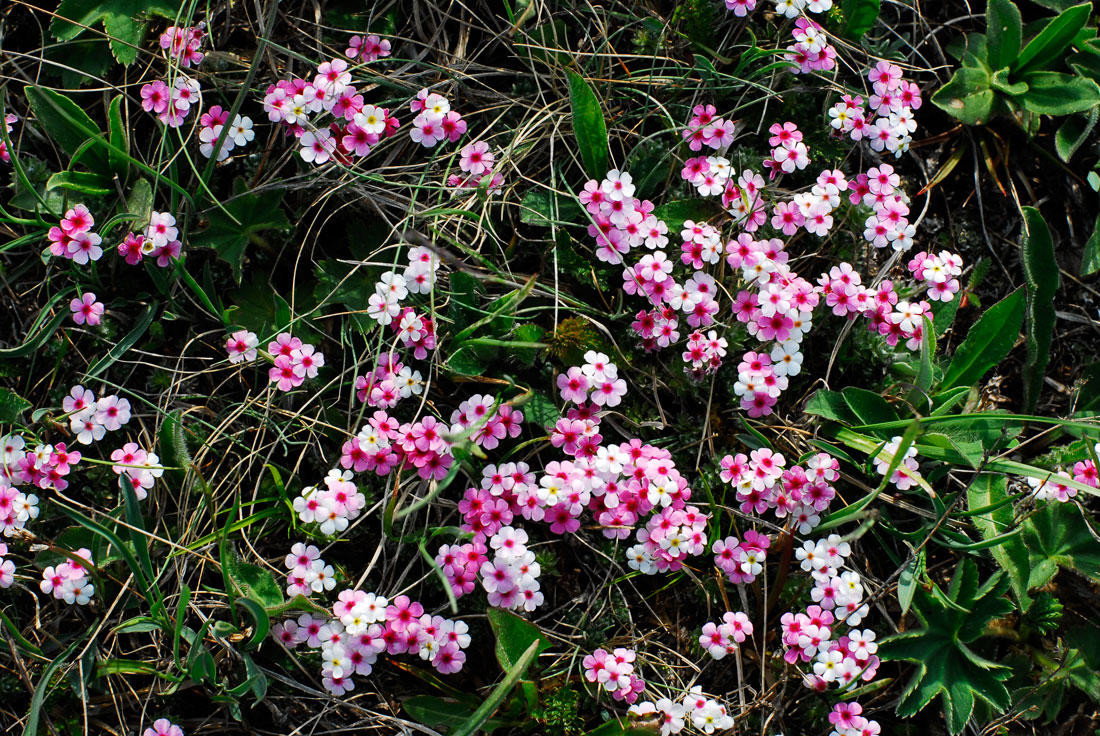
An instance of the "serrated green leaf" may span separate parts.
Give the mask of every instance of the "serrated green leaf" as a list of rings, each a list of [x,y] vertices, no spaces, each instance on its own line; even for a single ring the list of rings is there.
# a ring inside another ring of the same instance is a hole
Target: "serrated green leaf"
[[[1024,541],[1029,550],[1031,558],[1031,570],[1028,583],[1030,588],[1044,585],[1052,578],[1059,567],[1066,568],[1100,581],[1100,544],[1092,533],[1078,506],[1072,503],[1049,503],[1030,516],[1024,524]]]
[[[945,374],[940,390],[944,391],[960,385],[975,386],[985,374],[1007,356],[1015,342],[1023,322],[1025,309],[1025,293],[1021,287],[985,311],[968,334],[966,340],[957,348]]]
[[[175,19],[182,8],[178,4],[163,0],[62,0],[50,25],[50,32],[59,40],[71,40],[96,23],[102,21],[106,35],[110,38],[112,51],[118,61],[127,65],[135,60],[148,26],[147,17],[154,14],[166,18]]]
[[[1056,318],[1054,300],[1059,284],[1059,270],[1049,229],[1038,210],[1032,207],[1023,207],[1022,261],[1026,279],[1027,308],[1025,325],[1027,356],[1022,372],[1024,387],[1024,411],[1030,413],[1035,409],[1043,383],[1044,373],[1049,360],[1049,352]]]
[[[209,225],[191,238],[190,244],[213,249],[219,258],[230,265],[237,283],[241,281],[241,269],[246,246],[249,242],[258,238],[262,231],[290,228],[290,224],[280,206],[284,190],[270,190],[258,194],[246,192],[243,180],[239,179],[234,184],[234,196],[223,203],[224,210],[217,207],[209,212]]]
[[[592,88],[584,78],[574,72],[569,72],[569,82],[573,129],[582,161],[589,176],[598,180],[603,178],[608,170],[608,136],[606,124],[601,106]]]

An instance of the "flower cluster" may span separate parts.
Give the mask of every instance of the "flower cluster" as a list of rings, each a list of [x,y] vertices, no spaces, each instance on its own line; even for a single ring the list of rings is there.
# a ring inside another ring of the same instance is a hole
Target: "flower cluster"
[[[751,584],[762,571],[771,542],[767,536],[750,528],[744,534],[742,542],[732,535],[713,543],[711,549],[714,554],[714,562],[732,584]]]
[[[129,482],[138,500],[142,500],[147,497],[147,491],[153,486],[155,479],[162,476],[164,469],[160,465],[159,457],[154,453],[143,449],[135,443],[131,442],[112,452],[111,458],[114,463],[111,468],[115,474],[120,475],[120,487],[124,487],[123,483]]]
[[[918,484],[921,478],[916,458],[917,448],[911,444],[889,479],[899,490],[907,490]],[[873,458],[876,470],[879,474],[885,476],[899,451],[902,438],[896,435],[887,443],[883,447]]]
[[[735,652],[740,644],[753,634],[753,626],[746,613],[739,612],[727,612],[723,615],[721,624],[709,622],[704,625],[698,642],[712,658],[719,660]]]
[[[806,468],[797,465],[785,470],[786,460],[782,455],[767,448],[752,450],[749,457],[740,453],[735,456],[727,455],[720,460],[720,478],[735,489],[741,512],[762,514],[771,508],[779,519],[790,517],[799,531],[805,535],[820,522],[820,514],[826,510],[837,493],[831,483],[839,478],[839,461],[825,453],[818,453],[807,459]]]
[[[35,494],[22,492],[11,482],[15,481],[17,485],[26,477],[24,473],[29,463],[20,460],[20,472],[11,478],[0,478],[0,531],[7,537],[11,537],[24,528],[28,522],[36,518],[39,512],[38,503],[39,499]],[[28,454],[24,461],[49,453],[49,446],[40,447],[36,453]],[[49,478],[49,473],[43,472],[38,482],[42,484],[41,478]],[[10,466],[5,463],[4,470],[6,476],[10,471]],[[10,444],[14,438],[9,436],[5,441],[5,445]]]
[[[305,486],[293,503],[293,508],[303,523],[317,523],[321,533],[327,536],[337,535],[347,529],[349,522],[357,518],[366,504],[366,499],[352,481],[353,473],[349,470],[342,471],[334,468],[329,471],[323,482],[325,487],[321,489],[314,486]]]
[[[734,726],[734,721],[724,705],[702,693],[700,686],[694,686],[685,696],[681,704],[666,698],[659,699],[655,702],[647,701],[630,706],[629,713],[649,719],[656,716],[661,736],[681,733],[689,721],[693,727],[706,734],[729,729]]]
[[[819,277],[818,284],[827,306],[831,307],[834,315],[852,318],[862,316],[868,319],[868,329],[883,336],[891,347],[903,340],[906,348],[910,350],[919,350],[923,336],[924,317],[931,314],[931,306],[927,301],[913,302],[901,300],[891,280],[883,280],[876,290],[863,286],[861,276],[845,261]]]
[[[440,266],[440,259],[433,251],[424,247],[414,247],[407,252],[408,265],[401,274],[394,271],[383,272],[375,286],[375,291],[368,300],[368,316],[384,327],[393,325],[400,332],[403,344],[414,348],[417,358],[423,359],[435,345],[434,331],[428,318],[402,309],[401,302],[411,294],[429,294],[433,290],[437,272]],[[417,329],[414,324],[418,319],[421,324]]]
[[[401,362],[398,355],[392,351],[380,355],[373,371],[366,375],[356,377],[355,386],[358,399],[372,407],[382,409],[392,409],[400,400],[424,393],[424,383],[422,374]]]
[[[231,364],[236,364],[247,362],[251,362],[257,359],[259,342],[258,336],[253,332],[246,330],[237,330],[226,340],[226,350]]]
[[[66,212],[58,225],[50,228],[47,235],[50,244],[49,251],[53,256],[65,258],[82,265],[99,260],[103,252],[100,246],[102,239],[100,235],[92,231],[95,223],[92,215],[84,204],[77,204]]]
[[[200,118],[199,138],[200,142],[200,153],[208,159],[213,155],[213,150],[228,121],[229,111],[217,105],[211,107]],[[242,147],[254,139],[253,122],[249,117],[237,114],[233,121],[217,155],[217,161],[224,161],[235,147]]]
[[[98,325],[105,310],[105,305],[97,300],[96,294],[92,292],[86,292],[79,297],[70,300],[70,309],[73,314],[73,321],[79,325],[87,324],[89,327]]]
[[[585,678],[588,682],[594,683],[611,693],[613,699],[633,704],[645,687],[644,680],[634,672],[635,650],[626,648],[616,648],[610,653],[601,647],[583,658],[582,664]]]
[[[804,10],[813,13],[821,13],[829,11],[833,6],[833,0],[775,0],[776,7],[775,12],[788,18],[797,18]]]
[[[440,480],[446,476],[454,460],[451,451],[451,443],[443,436],[447,427],[430,415],[411,423],[400,423],[382,410],[377,410],[368,420],[357,435],[344,443],[341,449],[340,465],[356,473],[371,471],[381,476],[385,476],[396,467],[416,468],[420,478]]]
[[[309,163],[320,165],[334,158],[345,164],[351,163],[351,156],[364,157],[383,139],[395,134],[400,125],[398,119],[390,115],[388,110],[365,102],[363,97],[351,83],[352,77],[346,60],[335,59],[319,64],[312,82],[299,78],[283,80],[267,87],[262,106],[270,121],[282,124],[288,133],[298,139],[302,159]],[[318,123],[324,114],[330,114],[331,118],[326,127]]]
[[[12,125],[20,119],[14,113],[6,113],[3,123],[5,127],[6,133],[10,136],[13,130]],[[10,163],[11,159],[10,153],[4,140],[0,139],[0,160],[6,163]]]
[[[726,339],[718,336],[718,332],[711,330],[704,334],[697,330],[690,334],[682,358],[688,366],[688,373],[694,380],[701,380],[704,376],[714,373],[722,364],[727,352],[728,343]]]
[[[285,559],[285,565],[288,570],[286,591],[288,596],[293,598],[299,595],[308,597],[313,593],[320,593],[332,590],[336,584],[334,568],[320,558],[320,550],[314,545],[306,545],[300,542],[294,544]],[[312,518],[304,521],[310,522]]]
[[[68,604],[87,605],[94,596],[95,591],[94,586],[88,578],[87,566],[93,565],[91,550],[82,547],[73,554],[76,559],[69,559],[54,566],[44,568],[39,586],[43,593],[50,594]]]
[[[706,524],[709,517],[692,504],[676,508],[674,497],[681,495],[677,481],[671,480],[669,476],[659,476],[651,483],[647,501],[656,506],[665,506],[648,520],[644,529],[638,530],[636,537],[638,543],[627,550],[628,566],[645,574],[681,570],[687,557],[699,555],[706,551]],[[654,496],[659,500],[654,503]]]
[[[140,91],[143,109],[156,115],[162,124],[173,128],[181,126],[188,115],[193,104],[201,104],[201,86],[198,81],[182,74],[176,75],[170,86],[166,81],[159,80],[143,85]]]
[[[913,112],[921,107],[922,99],[920,89],[916,83],[905,80],[901,68],[882,60],[868,72],[868,80],[872,83],[873,93],[867,101],[869,109],[865,109],[863,98],[859,96],[844,95],[828,112],[831,126],[838,134],[846,134],[854,141],[866,140],[875,152],[890,152],[899,157],[908,149],[917,126]]]
[[[344,55],[351,59],[360,58],[363,63],[372,62],[391,55],[391,42],[374,34],[369,34],[365,38],[358,35],[352,36]]]
[[[201,22],[194,27],[184,27],[170,26],[160,35],[159,46],[166,51],[168,58],[176,60],[181,68],[186,68],[198,65],[204,59],[204,54],[198,50],[205,36],[205,24]]]
[[[425,88],[420,90],[410,103],[410,110],[415,115],[409,133],[411,140],[427,148],[431,148],[444,141],[457,142],[467,130],[467,124],[460,114],[452,109],[449,101],[441,95]]]
[[[594,351],[587,351],[584,356],[586,361],[584,365],[570,367],[565,374],[560,374],[557,378],[557,386],[564,401],[582,405],[590,399],[596,406],[609,408],[617,406],[621,403],[622,396],[627,393],[626,380],[619,378],[617,366],[604,354]]]
[[[513,608],[518,610],[533,611],[545,600],[539,584],[540,565],[535,561],[535,554],[527,548],[528,536],[524,530],[506,526],[499,529],[489,540],[489,546],[494,550],[493,559],[484,561],[478,571],[490,605],[501,608]],[[437,555],[437,564],[441,561]]]
[[[652,249],[667,244],[667,225],[653,214],[654,204],[648,200],[639,200],[633,197],[635,186],[629,173],[611,169],[603,181],[589,180],[578,198],[591,216],[592,222],[588,227],[588,233],[595,241],[597,257],[602,261],[613,264],[623,263],[623,257],[630,249],[643,244]]]
[[[143,260],[146,256],[155,260],[158,266],[163,268],[171,265],[180,255],[182,247],[175,217],[169,212],[151,211],[149,222],[141,235],[128,234],[119,248],[119,254],[124,257],[129,264],[135,265]]]
[[[681,132],[681,136],[688,144],[691,151],[700,151],[704,145],[715,150],[726,148],[732,143],[735,135],[735,122],[716,115],[717,111],[713,105],[700,105],[695,106],[692,111],[693,115],[688,124]]]
[[[869,612],[869,607],[863,601],[863,585],[858,572],[840,570],[851,553],[850,545],[834,534],[825,539],[807,540],[795,551],[802,570],[810,573],[814,582],[811,597],[814,603],[803,612],[787,612],[780,618],[787,662],[813,662],[813,674],[807,674],[804,681],[807,687],[823,690],[834,681],[842,688],[847,688],[858,678],[868,682],[874,678],[879,664],[875,631],[851,628],[846,635],[833,640],[834,631],[842,625],[857,626]]]
[[[764,161],[764,167],[770,170],[774,176],[780,172],[785,173],[792,173],[796,170],[803,170],[810,164],[809,150],[804,141],[804,135],[793,122],[771,124],[770,131],[769,144],[772,148],[770,159]]]
[[[130,404],[128,400],[114,395],[106,396],[96,400],[92,391],[78,385],[72,388],[69,395],[63,399],[63,409],[69,416],[70,429],[76,436],[77,441],[81,444],[88,445],[103,438],[107,431],[116,431],[128,422],[131,417]]]
[[[269,343],[267,349],[275,362],[269,370],[270,381],[281,391],[288,391],[301,385],[308,378],[315,378],[318,374],[319,369],[325,365],[324,355],[316,350],[315,346],[303,342],[289,333],[284,332],[277,335],[275,340]]]
[[[460,151],[459,166],[463,175],[453,174],[449,176],[447,182],[448,186],[464,189],[478,188],[486,181],[490,193],[498,192],[503,183],[503,176],[499,173],[494,173],[495,156],[489,149],[489,145],[483,141],[478,141],[463,147]]]
[[[922,250],[908,264],[908,269],[916,279],[926,285],[928,298],[937,301],[950,302],[961,288],[958,278],[962,273],[963,263],[961,256],[943,250],[937,255]]]
[[[792,32],[795,43],[788,48],[784,58],[797,64],[798,68],[791,71],[796,74],[807,74],[814,71],[829,71],[836,66],[837,53],[834,47],[828,43],[823,27],[817,22],[805,17],[798,17]],[[824,1],[831,4],[831,0]]]
[[[322,658],[322,684],[332,694],[341,695],[354,689],[353,675],[369,675],[380,654],[414,654],[429,662],[443,675],[460,671],[466,658],[464,650],[472,642],[465,622],[426,614],[422,605],[401,594],[391,602],[384,597],[356,589],[347,589],[340,592],[334,605],[332,619],[318,618],[308,613],[272,626],[272,636],[290,649],[305,643],[310,649],[320,649]]]
[[[829,736],[878,736],[881,732],[881,725],[876,721],[866,718],[861,715],[863,711],[862,707],[857,701],[836,703],[829,715],[828,719],[834,730],[830,732]]]

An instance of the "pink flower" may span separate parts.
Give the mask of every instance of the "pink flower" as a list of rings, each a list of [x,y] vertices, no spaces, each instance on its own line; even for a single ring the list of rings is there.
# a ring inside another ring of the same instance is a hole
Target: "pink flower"
[[[184,736],[184,732],[179,726],[172,723],[169,720],[161,718],[153,722],[153,727],[145,729],[143,736]]]
[[[587,399],[588,391],[590,387],[588,378],[584,374],[580,367],[575,366],[569,368],[566,374],[557,376],[557,384],[563,401],[572,401],[578,404],[584,403]]]
[[[275,358],[273,367],[269,369],[269,377],[272,382],[276,383],[277,388],[282,391],[288,391],[300,385],[304,382],[304,370],[299,371],[298,367],[292,363],[292,357],[281,355]]]
[[[170,89],[162,80],[157,80],[150,84],[146,84],[141,88],[142,106],[144,110],[158,115],[165,112],[168,106],[170,97]]]
[[[132,265],[136,265],[142,261],[143,257],[143,248],[145,239],[143,235],[139,235],[129,232],[125,237],[123,241],[118,247],[118,252],[119,256],[124,258],[127,264]]]
[[[96,295],[91,292],[85,292],[80,298],[71,300],[70,304],[70,308],[73,313],[73,321],[79,325],[86,324],[90,326],[100,325],[101,317],[105,309],[104,305],[96,300]]]
[[[492,170],[496,157],[490,152],[487,142],[479,141],[463,147],[460,152],[460,169],[473,175],[480,175]]]
[[[444,139],[447,135],[443,128],[444,116],[425,111],[420,113],[413,121],[413,127],[410,131],[410,138],[415,142],[429,148],[433,147]]]
[[[256,334],[247,330],[240,330],[233,333],[227,341],[226,348],[231,363],[251,362],[257,358],[258,338]]]

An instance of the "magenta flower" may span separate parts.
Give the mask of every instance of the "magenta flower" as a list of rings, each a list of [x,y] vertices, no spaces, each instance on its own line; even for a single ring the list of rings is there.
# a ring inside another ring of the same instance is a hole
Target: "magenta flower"
[[[96,295],[91,292],[85,292],[80,298],[71,300],[70,304],[70,308],[73,313],[73,321],[79,325],[87,324],[89,326],[95,326],[100,324],[101,318],[105,310],[105,306],[96,300]]]

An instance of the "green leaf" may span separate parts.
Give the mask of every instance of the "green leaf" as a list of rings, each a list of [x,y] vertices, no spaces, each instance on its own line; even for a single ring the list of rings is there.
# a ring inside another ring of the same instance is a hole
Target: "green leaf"
[[[16,422],[22,413],[32,406],[32,403],[10,390],[5,388],[0,388],[0,423],[4,423],[8,424]]]
[[[1022,259],[1026,280],[1027,309],[1026,314],[1026,336],[1027,358],[1022,370],[1024,389],[1024,412],[1029,413],[1034,411],[1043,383],[1044,373],[1048,363],[1051,341],[1056,318],[1054,300],[1059,284],[1059,271],[1048,226],[1038,210],[1032,207],[1023,207]]]
[[[925,568],[926,553],[923,548],[911,561],[906,564],[899,576],[898,587],[898,601],[903,616],[907,613],[911,606],[916,593],[921,583]]]
[[[986,69],[971,67],[963,67],[957,70],[949,82],[932,95],[932,102],[950,115],[966,124],[979,126],[988,120],[992,112],[995,94],[991,88],[991,77]]]
[[[1018,96],[1027,92],[1029,88],[1027,83],[1023,81],[1011,82],[1009,78],[1009,70],[1005,67],[994,72],[991,78],[991,86],[994,90],[1010,96]]]
[[[830,420],[850,424],[858,424],[858,419],[849,406],[842,392],[819,389],[807,401],[804,408],[805,413],[820,416]]]
[[[137,226],[130,229],[139,229],[149,222],[153,202],[152,187],[146,179],[139,179],[133,185],[127,197],[126,204],[127,212],[135,217],[135,222]]]
[[[66,96],[47,88],[30,85],[24,88],[24,93],[37,121],[54,142],[74,159],[88,140],[104,139],[104,134],[81,107]],[[95,172],[106,175],[110,173],[105,146],[93,144],[81,153],[80,162]]]
[[[51,689],[55,674],[76,651],[86,638],[94,632],[98,631],[98,627],[93,623],[85,627],[77,627],[76,636],[65,650],[53,658],[47,666],[43,669],[41,677],[34,690],[23,732],[24,736],[37,736],[39,729],[38,723],[41,717],[45,700]]]
[[[685,221],[690,220],[697,222],[703,222],[722,213],[721,207],[715,200],[698,198],[671,201],[655,208],[653,214],[659,219],[666,223],[669,233],[678,235],[683,226]]]
[[[1100,215],[1098,215],[1094,225],[1093,231],[1085,245],[1080,272],[1080,276],[1088,276],[1100,271]]]
[[[454,374],[466,376],[480,376],[485,372],[486,366],[477,353],[474,346],[465,345],[460,347],[448,357],[446,364],[447,369]]]
[[[285,191],[280,189],[266,191],[258,194],[246,192],[246,186],[242,178],[234,181],[234,196],[222,203],[225,210],[218,208],[209,211],[209,225],[202,231],[192,237],[190,243],[194,245],[213,249],[219,258],[230,265],[237,283],[241,282],[241,268],[246,247],[249,242],[263,242],[258,233],[268,230],[289,228],[290,224],[280,206]]]
[[[537,426],[547,429],[553,426],[561,417],[561,413],[551,400],[540,392],[532,391],[529,397],[521,406],[527,421],[535,422]]]
[[[857,41],[871,29],[878,18],[880,11],[880,0],[843,0],[841,7],[844,17],[844,21],[841,32],[844,36]]]
[[[270,617],[262,604],[246,596],[235,598],[235,603],[245,608],[253,619],[255,624],[252,636],[242,649],[246,651],[258,648],[270,631]]]
[[[1056,132],[1055,139],[1055,145],[1056,151],[1061,159],[1068,163],[1085,142],[1100,118],[1100,109],[1094,107],[1083,117],[1073,117],[1066,119]]]
[[[582,161],[589,176],[599,180],[606,176],[608,169],[608,136],[606,124],[600,104],[590,85],[579,74],[569,71],[569,82],[573,127]]]
[[[1090,79],[1063,73],[1050,71],[1033,71],[1025,77],[1028,87],[1027,92],[1019,96],[1019,100],[1027,110],[1038,114],[1061,115],[1086,112],[1100,103],[1100,85]]]
[[[847,387],[841,392],[847,405],[862,424],[871,424],[882,422],[895,421],[899,419],[897,412],[883,397],[876,393],[868,390],[856,387]]]
[[[99,375],[123,356],[144,335],[156,314],[159,303],[153,302],[146,307],[129,333],[113,346],[89,368],[85,375],[85,380],[91,380]]]
[[[944,391],[960,385],[975,386],[985,374],[1007,356],[1015,342],[1024,318],[1025,296],[1023,289],[1017,289],[987,310],[969,332],[965,341],[957,348],[945,374],[940,390]]]
[[[575,198],[559,195],[549,190],[532,190],[525,195],[520,204],[520,221],[526,224],[548,227],[554,224],[560,224],[579,223],[585,220],[582,209]]]
[[[540,642],[537,640],[532,642],[515,663],[507,672],[504,678],[494,689],[489,696],[465,722],[454,730],[452,736],[470,736],[480,728],[497,709],[537,655]]]
[[[406,712],[419,723],[432,727],[442,727],[452,730],[470,718],[476,708],[477,702],[456,701],[428,695],[417,695],[405,700],[402,705]],[[481,730],[488,733],[510,724],[506,720],[490,718],[482,724]]]
[[[1047,68],[1057,62],[1072,44],[1078,32],[1085,26],[1091,11],[1091,3],[1083,3],[1064,11],[1042,29],[1039,34],[1029,41],[1012,64],[1011,69],[1015,75],[1024,75],[1031,71]]]
[[[168,0],[62,0],[57,9],[57,13],[50,25],[50,32],[59,40],[71,40],[84,31],[86,27],[102,21],[106,35],[110,38],[112,51],[118,61],[127,65],[135,61],[149,22],[144,18],[152,14],[175,20],[182,7]]]
[[[58,172],[50,176],[46,186],[46,191],[51,191],[58,188],[91,196],[104,196],[114,191],[112,180],[97,173],[74,171],[69,170]]]
[[[897,706],[897,716],[904,718],[913,716],[940,695],[948,730],[953,734],[961,733],[969,720],[976,700],[982,700],[998,713],[1004,711],[1011,702],[1010,694],[1002,681],[1010,675],[1008,669],[979,655],[968,645],[980,636],[987,623],[1014,610],[1011,602],[1004,597],[1008,582],[998,572],[979,587],[976,567],[972,560],[964,558],[957,567],[946,592],[934,583],[931,593],[919,588],[914,595],[913,609],[921,623],[921,627],[883,639],[877,653],[883,660],[904,660],[916,662],[916,669],[904,689]]]
[[[125,124],[122,114],[122,104],[125,100],[124,96],[120,94],[113,99],[108,110],[108,139],[112,146],[107,152],[108,162],[111,171],[121,179],[125,179],[129,171],[130,137],[129,127]]]
[[[272,573],[264,568],[244,562],[234,553],[229,556],[229,578],[240,595],[251,599],[267,609],[274,609],[285,603],[282,589]]]
[[[538,643],[536,655],[550,648],[552,644],[536,625],[515,614],[499,608],[490,608],[487,612],[490,624],[496,637],[495,651],[498,662],[505,671],[510,670],[534,642]]]
[[[1024,541],[1030,551],[1031,567],[1028,585],[1032,588],[1044,585],[1053,577],[1059,567],[1070,569],[1100,582],[1100,545],[1077,505],[1073,503],[1049,503],[1030,516],[1024,524]]]
[[[1007,493],[1006,475],[982,472],[972,481],[967,490],[968,508],[973,513],[973,519],[983,538],[987,540],[1006,534],[1014,529],[1014,507]],[[992,555],[1001,568],[1006,571],[1012,589],[1020,603],[1021,609],[1026,611],[1031,604],[1028,581],[1030,572],[1029,550],[1020,536],[1015,536],[990,549]]]
[[[1022,23],[1020,11],[1011,0],[989,0],[986,11],[987,29],[987,60],[992,69],[1001,69],[1010,65],[1020,53],[1022,41]]]

